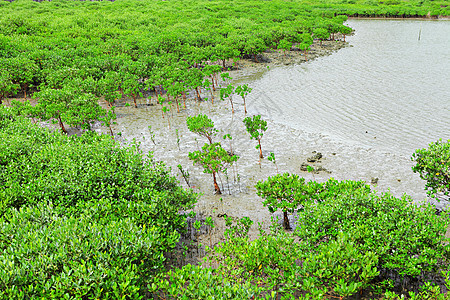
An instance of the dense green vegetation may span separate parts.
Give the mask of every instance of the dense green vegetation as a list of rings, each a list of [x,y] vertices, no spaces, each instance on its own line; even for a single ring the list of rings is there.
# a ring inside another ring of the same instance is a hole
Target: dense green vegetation
[[[12,2],[0,2],[0,102],[6,97],[20,94],[38,100],[35,108],[24,111],[26,115],[46,120],[55,120],[65,132],[64,124],[89,129],[92,120],[100,120],[108,127],[115,116],[97,104],[100,97],[110,104],[123,96],[132,97],[137,108],[137,97],[142,97],[146,91],[153,91],[176,104],[179,112],[179,99],[185,101],[188,91],[194,91],[198,100],[202,89],[215,90],[220,67],[230,67],[230,59],[255,58],[268,48],[289,50],[294,43],[304,51],[308,50],[314,38],[322,40],[335,37],[336,33],[349,34],[352,30],[342,24],[348,16],[403,16],[448,15],[448,0],[430,1],[328,1],[310,3],[306,1],[206,1],[202,0],[182,1],[117,1],[113,2],[47,1],[39,3],[28,0],[21,0]]]
[[[219,88],[219,72],[234,67],[235,59],[248,58],[258,61],[258,56],[268,48],[288,51],[294,43],[305,52],[314,40],[334,39],[336,33],[349,34],[351,29],[342,25],[347,16],[405,17],[449,15],[448,1],[361,1],[357,0],[295,1],[141,1],[91,2],[55,0],[41,3],[21,0],[12,3],[0,1],[0,103],[13,96],[32,98],[33,102],[14,102],[11,110],[0,105],[0,299],[138,299],[147,298],[180,299],[306,299],[341,298],[361,294],[383,296],[387,299],[401,299],[395,292],[408,293],[407,282],[440,276],[449,288],[449,244],[444,234],[450,223],[447,214],[437,215],[431,205],[414,206],[408,197],[397,198],[388,193],[376,194],[363,182],[329,180],[325,183],[309,182],[295,174],[279,174],[258,183],[255,189],[271,212],[283,212],[286,231],[273,222],[271,233],[261,230],[258,239],[250,239],[248,234],[252,221],[246,217],[234,223],[226,216],[225,240],[211,250],[208,260],[218,264],[216,268],[189,265],[166,273],[164,254],[173,249],[186,225],[186,212],[194,207],[198,196],[182,189],[163,164],[141,154],[138,143],[123,148],[111,138],[87,132],[80,137],[63,135],[34,126],[26,117],[56,121],[65,133],[65,125],[89,129],[96,119],[109,127],[114,117],[114,102],[124,96],[133,99],[134,106],[138,107],[137,98],[153,91],[165,117],[173,101],[179,113],[190,92],[200,101],[203,90],[220,90],[221,98],[231,101],[233,92],[244,99],[252,89],[245,85],[234,88],[227,73],[220,74],[227,87]],[[239,158],[213,140],[218,132],[207,115],[187,118],[188,129],[208,140],[202,149],[189,153],[190,159],[212,175],[215,191],[221,193],[215,175],[226,170]],[[414,169],[426,180],[431,194],[449,191],[449,143],[438,142],[416,152]],[[268,125],[259,115],[243,119],[251,138],[258,141],[259,157],[263,158],[260,141]],[[443,299],[440,288],[428,284],[422,290],[409,293],[412,299]],[[294,214],[297,221],[289,224],[288,213]],[[187,183],[189,174],[178,165]],[[268,159],[276,162],[272,152]]]
[[[30,96],[38,101],[35,107],[24,110],[22,114],[44,120],[55,120],[65,132],[64,124],[89,129],[92,120],[101,120],[107,127],[114,116],[99,106],[98,99],[103,99],[110,105],[123,96],[132,97],[137,108],[136,99],[148,91],[155,91],[159,104],[165,101],[174,102],[179,112],[179,100],[185,101],[188,91],[195,91],[196,98],[200,100],[200,90],[205,89],[215,90],[217,83],[217,74],[222,68],[231,67],[230,59],[247,57],[254,58],[268,48],[276,49],[281,40],[303,45],[304,50],[311,46],[313,30],[320,27],[330,34],[339,31],[348,32],[349,28],[342,25],[346,16],[323,15],[320,11],[312,12],[298,3],[281,1],[271,2],[247,1],[234,3],[217,1],[141,1],[93,2],[57,1],[37,3],[30,1],[16,1],[12,3],[0,2],[0,96],[0,100],[18,93],[26,98]],[[245,97],[247,90],[240,94]]]
[[[0,299],[61,299],[67,296],[86,299],[138,299],[145,294],[145,290],[153,275],[162,269],[165,261],[164,253],[172,249],[179,240],[180,232],[185,228],[186,216],[181,212],[192,208],[197,200],[196,195],[181,188],[163,164],[142,156],[137,145],[122,147],[107,136],[87,133],[80,137],[63,135],[40,128],[22,117],[14,116],[10,109],[0,108]]]
[[[228,228],[225,233],[226,240],[211,250],[210,261],[219,263],[217,269],[188,266],[168,273],[155,283],[153,290],[165,299],[179,299],[186,295],[191,299],[206,299],[219,293],[222,299],[326,299],[330,298],[343,299],[352,295],[363,294],[366,298],[405,299],[395,291],[415,299],[446,299],[439,286],[425,282],[434,274],[442,277],[449,288],[448,260],[450,253],[450,247],[444,234],[450,223],[448,215],[436,215],[434,207],[428,204],[414,205],[407,196],[397,198],[388,193],[376,194],[363,182],[329,180],[323,183],[307,182],[302,178],[286,174],[267,181],[266,187],[276,184],[286,188],[274,187],[273,198],[279,197],[279,202],[275,201],[271,205],[284,209],[287,198],[303,200],[289,203],[290,207],[296,207],[298,225],[293,232],[285,231],[275,222],[270,233],[260,230],[260,235],[256,240],[249,239],[248,232],[252,222],[247,218],[240,219],[235,225],[227,218]],[[411,282],[417,282],[423,287],[415,292]],[[223,283],[220,287],[216,286],[218,279]]]

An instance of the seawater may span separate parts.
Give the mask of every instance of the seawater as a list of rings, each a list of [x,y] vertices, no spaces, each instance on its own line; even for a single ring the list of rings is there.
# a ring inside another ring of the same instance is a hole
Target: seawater
[[[418,148],[426,147],[429,143],[441,138],[445,140],[450,139],[450,20],[357,20],[353,19],[346,23],[356,31],[354,35],[346,38],[350,46],[340,50],[332,55],[298,65],[272,68],[250,84],[254,89],[249,98],[251,112],[263,112],[268,118],[294,128],[314,133],[320,133],[345,143],[409,156]]]

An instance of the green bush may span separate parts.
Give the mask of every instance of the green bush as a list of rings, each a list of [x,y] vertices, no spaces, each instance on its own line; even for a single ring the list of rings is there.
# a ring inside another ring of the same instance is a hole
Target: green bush
[[[310,202],[304,205],[304,209],[298,212],[298,226],[295,233],[302,241],[305,249],[313,249],[328,241],[336,240],[340,233],[344,232],[350,236],[361,253],[374,252],[379,259],[378,269],[388,269],[396,272],[402,277],[407,276],[416,276],[425,271],[436,271],[444,260],[450,256],[449,247],[444,236],[449,223],[449,219],[446,215],[436,216],[435,209],[431,204],[416,205],[412,203],[410,198],[406,196],[397,198],[389,193],[378,194],[362,189],[352,189],[348,191],[342,190],[334,197],[325,198],[320,202]]]
[[[198,265],[187,265],[179,269],[173,270],[167,273],[165,277],[152,284],[151,290],[156,295],[155,299],[187,299],[215,299],[234,300],[251,299],[259,294],[260,288],[250,282],[240,282],[232,277],[211,268],[204,268]]]
[[[34,207],[9,210],[8,219],[0,223],[0,299],[108,299],[141,299],[149,276],[162,266],[164,259],[161,252],[166,249],[167,239],[170,238],[172,243],[179,237],[174,233],[164,239],[164,228],[139,226],[131,219],[111,220],[106,216],[100,221],[89,213],[78,216],[59,216],[51,205],[39,204]]]
[[[429,195],[436,197],[438,193],[442,193],[447,196],[450,195],[450,140],[446,141],[439,140],[429,144],[429,147],[425,149],[419,149],[415,151],[412,156],[412,160],[415,161],[416,165],[412,167],[413,171],[419,174],[422,179],[426,181],[426,189]]]
[[[124,148],[107,136],[100,136],[95,133],[87,133],[80,137],[74,136],[66,137],[57,132],[52,133],[37,127],[21,117],[15,117],[14,121],[4,122],[0,132],[0,163],[2,167],[0,174],[0,195],[2,200],[0,213],[8,207],[19,208],[24,205],[33,205],[40,202],[52,202],[57,212],[66,215],[75,215],[92,206],[101,203],[99,210],[99,218],[106,214],[116,218],[133,217],[137,224],[151,223],[166,227],[169,232],[184,226],[184,216],[178,214],[178,211],[192,208],[196,201],[196,195],[181,188],[162,163],[156,162],[150,157],[144,158],[136,145]]]
[[[193,208],[198,196],[181,188],[162,163],[156,162],[150,157],[144,158],[137,145],[122,147],[106,135],[102,136],[92,133],[70,137],[38,127],[22,117],[17,117],[8,109],[0,106],[0,299],[34,298],[45,299],[95,299],[141,299],[146,293],[146,284],[151,281],[151,276],[162,270],[165,261],[164,253],[173,249],[186,225],[186,216],[181,212]]]

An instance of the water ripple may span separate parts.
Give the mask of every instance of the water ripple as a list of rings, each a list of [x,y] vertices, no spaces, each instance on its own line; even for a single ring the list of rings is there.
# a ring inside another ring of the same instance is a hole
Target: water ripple
[[[348,38],[353,47],[345,48],[330,56],[321,58],[299,66],[274,68],[252,83],[257,95],[264,94],[264,99],[252,98],[257,112],[263,111],[274,120],[292,127],[316,133],[320,132],[336,138],[354,142],[381,150],[410,155],[414,150],[440,138],[450,139],[450,21],[426,21],[416,20],[406,21],[384,20],[350,20],[349,25],[357,30],[355,36]],[[422,32],[421,41],[416,37],[420,28]]]

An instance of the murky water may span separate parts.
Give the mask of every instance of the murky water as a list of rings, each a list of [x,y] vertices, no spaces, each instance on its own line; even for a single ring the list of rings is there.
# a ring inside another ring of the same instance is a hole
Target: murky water
[[[235,82],[246,82],[254,89],[248,98],[249,115],[259,113],[268,121],[268,129],[262,140],[262,148],[265,158],[271,152],[275,153],[277,165],[265,159],[259,164],[255,141],[250,140],[242,121],[245,116],[241,98],[234,95],[236,113],[232,115],[230,104],[216,99],[214,103],[189,100],[185,109],[178,113],[172,108],[173,114],[162,118],[160,106],[146,106],[144,99],[138,108],[119,106],[116,110],[119,117],[113,131],[122,133],[121,141],[136,139],[144,152],[152,151],[156,159],[166,162],[183,185],[187,186],[177,168],[178,163],[190,173],[190,187],[201,194],[196,210],[214,217],[220,231],[224,223],[216,216],[225,214],[238,218],[247,216],[256,222],[269,222],[271,214],[263,207],[254,187],[257,182],[279,172],[297,173],[308,179],[324,181],[330,178],[372,181],[378,179],[373,188],[379,191],[391,190],[396,197],[406,193],[416,201],[425,200],[424,182],[411,169],[411,155],[413,150],[439,138],[450,139],[450,76],[450,22],[408,21],[353,20],[348,23],[357,30],[356,35],[349,38],[351,46],[340,50],[332,55],[294,66],[271,66],[269,71],[264,65],[255,71],[243,70],[232,72]],[[221,141],[224,147],[240,156],[237,165],[229,169],[228,175],[222,174],[219,183],[224,195],[213,195],[212,174],[204,174],[202,167],[192,165],[187,153],[198,150],[207,140],[186,130],[186,116],[204,113],[213,120],[219,133],[214,141]],[[330,171],[313,174],[301,171],[300,167],[316,150],[325,157],[313,167],[322,167]],[[152,141],[148,126],[153,126],[155,144]],[[230,141],[221,139],[228,132],[234,138]],[[214,233],[212,244],[222,236]],[[421,29],[421,41],[417,40]]]
[[[260,111],[267,114],[270,118],[294,128],[316,133],[322,133],[343,142],[410,156],[414,149],[426,146],[439,138],[450,139],[450,21],[396,20],[351,20],[347,23],[356,30],[356,34],[347,39],[351,45],[330,56],[296,66],[280,67],[271,70],[252,83],[255,92],[250,99],[254,111]]]

